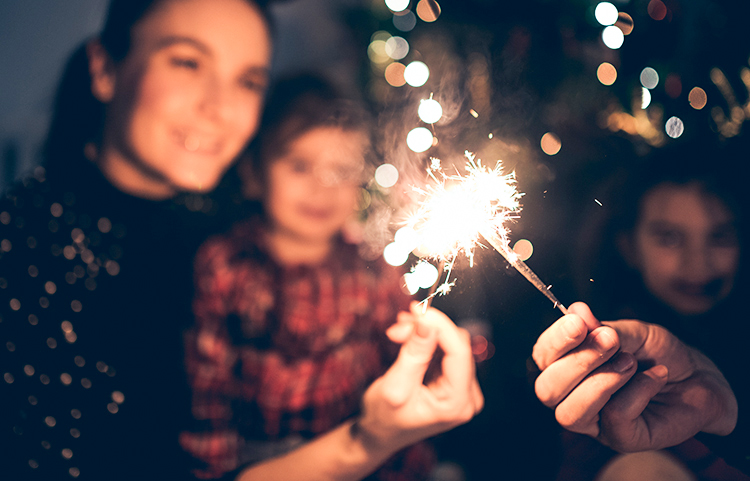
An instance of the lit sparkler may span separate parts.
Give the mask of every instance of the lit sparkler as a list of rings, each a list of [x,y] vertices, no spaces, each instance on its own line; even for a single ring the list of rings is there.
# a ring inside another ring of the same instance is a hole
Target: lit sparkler
[[[428,256],[445,264],[446,281],[434,290],[425,301],[429,302],[435,295],[446,294],[453,284],[450,279],[454,263],[458,255],[465,254],[473,266],[473,250],[479,244],[482,237],[558,308],[566,315],[567,310],[538,277],[509,247],[507,221],[519,217],[521,194],[516,190],[514,173],[504,174],[499,161],[494,169],[489,169],[470,152],[466,152],[466,175],[457,174],[449,175],[444,172],[438,159],[433,159],[428,173],[434,184],[423,188],[414,188],[422,198],[418,210],[406,223],[422,238],[422,248]]]

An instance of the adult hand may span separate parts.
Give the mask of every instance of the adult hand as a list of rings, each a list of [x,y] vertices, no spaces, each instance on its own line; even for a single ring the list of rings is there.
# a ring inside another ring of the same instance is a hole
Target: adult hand
[[[475,375],[475,365],[470,346],[470,337],[467,331],[458,327],[443,313],[431,307],[425,311],[417,304],[413,302],[410,313],[400,313],[398,321],[387,332],[390,339],[402,345],[397,359],[388,371],[371,385],[364,395],[362,415],[357,425],[362,435],[377,446],[395,446],[404,447],[469,421],[483,408],[484,400]],[[425,384],[425,374],[439,345],[444,354],[440,363],[440,372]]]
[[[729,434],[735,427],[737,416],[737,404],[733,392],[718,368],[705,355],[683,343],[663,327],[636,320],[623,320],[599,323],[585,303],[575,303],[570,308],[570,314],[563,317],[541,334],[533,349],[533,358],[541,372],[535,383],[536,396],[547,406],[555,409],[556,418],[563,427],[575,432],[587,434],[618,451],[625,452],[659,449],[681,443],[701,431],[722,435]]]

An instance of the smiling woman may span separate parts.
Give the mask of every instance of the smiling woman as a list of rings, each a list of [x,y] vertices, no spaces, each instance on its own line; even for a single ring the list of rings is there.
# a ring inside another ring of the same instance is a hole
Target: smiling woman
[[[190,266],[195,246],[211,228],[215,218],[185,206],[185,194],[211,190],[254,135],[258,125],[268,73],[271,46],[267,21],[260,1],[251,0],[112,0],[103,32],[74,54],[60,83],[53,118],[45,146],[44,165],[0,200],[0,333],[3,380],[0,389],[3,411],[0,427],[4,479],[189,479],[193,462],[178,446],[178,433],[189,421],[189,395],[182,364],[182,331],[190,316]]]

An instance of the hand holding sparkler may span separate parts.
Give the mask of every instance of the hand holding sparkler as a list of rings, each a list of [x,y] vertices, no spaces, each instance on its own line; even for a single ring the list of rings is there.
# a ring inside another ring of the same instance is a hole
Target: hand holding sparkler
[[[407,223],[422,236],[423,246],[428,256],[444,262],[446,273],[446,282],[428,297],[427,302],[437,293],[446,293],[450,287],[450,278],[456,257],[463,252],[473,265],[473,251],[482,237],[558,308],[566,315],[567,310],[536,275],[509,247],[507,221],[518,216],[520,209],[519,200],[521,196],[515,189],[515,178],[513,174],[504,175],[499,161],[494,169],[488,168],[467,151],[466,175],[448,175],[441,169],[439,159],[434,159],[428,173],[434,184],[422,189],[416,189],[422,198],[417,211]]]

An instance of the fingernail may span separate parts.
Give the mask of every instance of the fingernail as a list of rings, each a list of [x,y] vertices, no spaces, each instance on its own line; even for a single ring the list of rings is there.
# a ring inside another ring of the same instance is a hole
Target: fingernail
[[[603,354],[617,345],[617,339],[606,329],[600,329],[595,335],[593,341],[600,349]]]
[[[612,362],[613,369],[617,372],[622,373],[627,371],[631,369],[634,364],[634,360],[633,356],[627,353],[620,352],[615,358]]]

